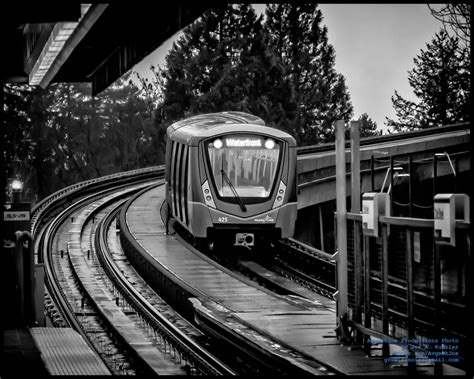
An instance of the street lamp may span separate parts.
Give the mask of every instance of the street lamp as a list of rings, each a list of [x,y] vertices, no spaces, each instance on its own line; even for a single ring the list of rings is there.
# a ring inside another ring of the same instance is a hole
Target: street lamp
[[[17,178],[11,182],[12,202],[15,203],[20,202],[21,198],[22,190],[23,192],[24,182]]]

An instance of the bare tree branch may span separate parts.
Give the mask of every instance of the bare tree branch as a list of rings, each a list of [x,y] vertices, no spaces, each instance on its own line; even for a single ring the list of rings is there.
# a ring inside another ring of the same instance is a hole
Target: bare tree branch
[[[449,33],[448,27],[451,30],[470,52],[471,17],[470,12],[471,5],[466,3],[456,3],[454,4],[448,4],[436,11],[430,4],[427,4],[433,16],[438,20],[442,22],[445,30]]]

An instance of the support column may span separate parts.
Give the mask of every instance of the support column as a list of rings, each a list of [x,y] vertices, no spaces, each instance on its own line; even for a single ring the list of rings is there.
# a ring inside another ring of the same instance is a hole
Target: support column
[[[360,178],[360,140],[359,121],[351,121],[350,125],[351,147],[351,213],[360,213],[361,209]]]
[[[351,121],[350,127],[351,147],[351,213],[359,214],[361,210],[360,161],[360,125],[359,121]],[[354,282],[355,308],[352,317],[353,321],[360,324],[362,322],[363,274],[363,261],[361,245],[362,230],[360,221],[352,220],[353,225],[354,267]],[[363,341],[363,336],[360,332],[356,331],[355,336],[355,343],[361,345]]]
[[[5,123],[4,102],[4,85],[6,84],[0,81],[1,90],[0,95],[0,204],[2,207],[2,213],[5,202],[6,173],[6,166],[4,154],[5,148],[6,127]],[[3,214],[0,220],[0,230],[4,231],[4,225]]]
[[[322,204],[318,204],[317,206],[319,219],[318,219],[320,235],[320,249],[323,251],[327,251],[325,250],[324,237],[324,231],[323,218],[322,214],[323,214],[321,207],[322,207]]]
[[[7,249],[4,245],[5,224],[3,216],[5,200],[6,174],[4,153],[5,149],[5,137],[6,129],[5,124],[4,101],[4,87],[5,83],[0,79],[0,205],[1,209],[0,224],[0,240],[1,246],[0,271],[2,275],[1,281],[2,295],[4,295],[8,285],[6,275],[5,277],[6,266],[9,262],[7,254]],[[4,302],[0,311],[1,324],[0,331],[3,337],[6,328],[5,321],[7,318],[6,302],[2,300]],[[4,338],[2,337],[0,344],[0,348],[3,353],[4,350]]]
[[[2,214],[0,218],[0,233],[3,235],[5,229],[4,224],[3,214],[5,201],[6,175],[6,166],[4,153],[6,145],[5,146],[6,134],[6,129],[4,107],[4,89],[5,83],[0,81],[0,138],[0,205],[2,208],[1,210]],[[2,239],[2,249],[3,247],[3,237]],[[2,256],[2,263],[4,263],[3,260],[3,253]]]
[[[343,119],[336,121],[336,204],[337,216],[336,220],[337,228],[337,253],[336,257],[337,263],[337,314],[339,323],[346,318],[348,303],[347,282],[347,233],[346,218],[347,214],[346,207],[346,166],[345,143],[345,125]]]

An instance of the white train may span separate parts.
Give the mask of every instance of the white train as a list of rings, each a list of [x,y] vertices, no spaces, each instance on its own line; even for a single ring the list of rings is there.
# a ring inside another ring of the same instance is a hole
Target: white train
[[[205,240],[210,244],[221,241],[247,247],[266,246],[273,240],[293,236],[297,213],[296,164],[297,160],[296,143],[293,137],[279,130],[265,126],[264,121],[257,117],[243,112],[222,112],[194,116],[172,124],[167,130],[166,167],[166,199],[170,215],[196,239]]]

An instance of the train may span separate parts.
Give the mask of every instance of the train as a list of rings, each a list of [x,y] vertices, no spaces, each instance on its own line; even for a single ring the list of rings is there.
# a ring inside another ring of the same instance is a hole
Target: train
[[[168,220],[174,220],[196,241],[205,241],[210,248],[217,245],[228,244],[252,249],[270,247],[275,240],[293,237],[297,214],[297,152],[295,139],[290,135],[278,129],[267,126],[261,118],[245,112],[228,111],[195,115],[174,123],[167,128],[167,139],[165,159],[165,185]]]

